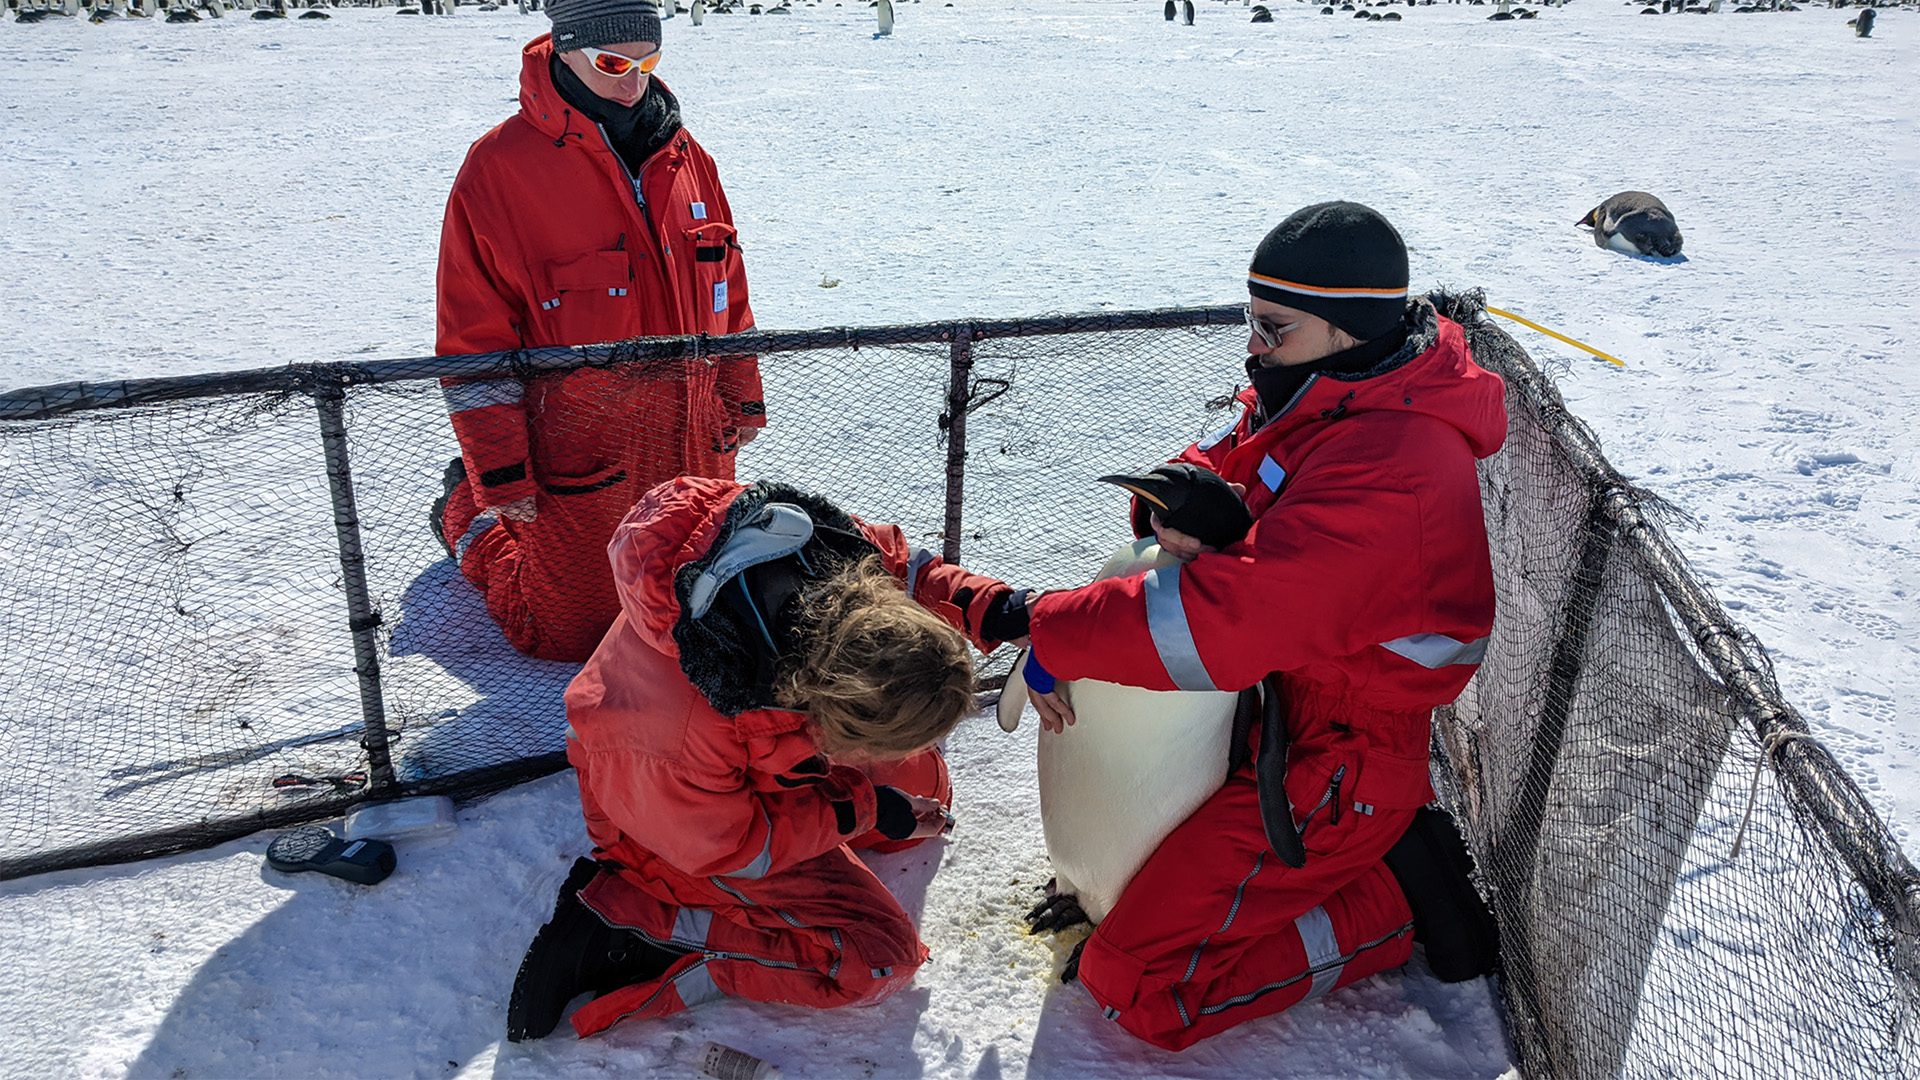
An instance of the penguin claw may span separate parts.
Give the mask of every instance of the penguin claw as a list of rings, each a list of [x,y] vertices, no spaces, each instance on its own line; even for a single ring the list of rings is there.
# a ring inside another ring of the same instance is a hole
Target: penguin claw
[[[1083,939],[1074,945],[1060,975],[1061,984],[1070,984],[1077,981],[1079,967],[1082,955],[1088,939]]]
[[[1049,895],[1030,910],[1026,916],[1030,936],[1044,931],[1057,932],[1090,921],[1074,895],[1052,893],[1049,886]]]

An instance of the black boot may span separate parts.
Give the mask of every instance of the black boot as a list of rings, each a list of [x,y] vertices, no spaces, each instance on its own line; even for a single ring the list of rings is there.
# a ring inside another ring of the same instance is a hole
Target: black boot
[[[578,859],[560,890],[552,918],[538,931],[523,960],[511,992],[507,1022],[508,1040],[516,1042],[545,1037],[556,1027],[568,1003],[583,993],[601,994],[661,975],[681,954],[655,945],[632,931],[611,928],[577,896],[602,869],[593,859]]]
[[[1384,858],[1412,909],[1415,941],[1425,944],[1428,964],[1436,978],[1446,983],[1466,981],[1498,971],[1498,929],[1494,914],[1481,897],[1470,877],[1475,864],[1451,816],[1434,806],[1420,809],[1408,831]]]
[[[466,476],[463,458],[454,458],[446,468],[443,477],[443,492],[435,501],[431,507],[429,525],[450,558],[454,555],[452,545],[445,535],[445,512],[453,492],[457,486]]]

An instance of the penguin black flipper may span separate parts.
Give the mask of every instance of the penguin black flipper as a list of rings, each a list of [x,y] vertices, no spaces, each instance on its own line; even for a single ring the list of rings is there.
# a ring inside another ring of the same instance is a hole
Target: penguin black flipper
[[[1163,525],[1186,534],[1215,549],[1223,549],[1245,538],[1254,522],[1243,501],[1226,480],[1210,470],[1186,463],[1163,464],[1143,474],[1103,476],[1099,481],[1122,486],[1153,507]]]

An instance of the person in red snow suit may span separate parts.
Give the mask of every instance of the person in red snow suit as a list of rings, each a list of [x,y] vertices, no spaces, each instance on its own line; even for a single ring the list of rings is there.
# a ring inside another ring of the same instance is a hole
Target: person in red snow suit
[[[1429,800],[1430,713],[1463,690],[1485,651],[1494,618],[1494,588],[1475,463],[1500,448],[1507,430],[1503,382],[1471,359],[1462,329],[1422,298],[1409,302],[1407,253],[1399,233],[1375,211],[1340,201],[1298,210],[1263,239],[1249,270],[1249,387],[1236,420],[1175,459],[1217,473],[1239,488],[1254,524],[1244,538],[1216,552],[1160,518],[1150,492],[1136,497],[1135,528],[1184,560],[1152,571],[1043,595],[1023,609],[1031,636],[1030,694],[1049,731],[1075,719],[1048,679],[1096,679],[1157,690],[1243,690],[1264,683],[1267,720],[1253,729],[1256,757],[1231,772],[1223,788],[1163,841],[1083,947],[1077,975],[1108,1018],[1161,1048],[1177,1049],[1406,962],[1418,938],[1442,977],[1478,977],[1493,964],[1491,916],[1472,889],[1464,843]]]
[[[597,994],[571,1017],[576,1033],[590,1036],[629,1016],[663,1016],[722,996],[825,1008],[876,1000],[909,982],[927,954],[908,915],[853,851],[900,850],[946,831],[952,791],[937,741],[975,707],[969,641],[989,652],[1025,596],[908,545],[899,528],[858,521],[822,498],[779,484],[681,477],[651,489],[618,527],[609,550],[623,612],[567,692],[568,758],[576,770],[594,858],[579,860],[522,965],[509,1003],[508,1034],[515,1041],[547,1035],[575,995]]]
[[[659,11],[643,0],[557,0],[546,8],[555,29],[523,48],[519,112],[475,142],[452,188],[443,225],[438,275],[438,353],[445,355],[596,343],[646,336],[737,333],[753,327],[739,242],[714,162],[682,125],[678,100],[652,72],[661,58]],[[619,610],[603,549],[615,526],[642,492],[676,474],[733,477],[736,451],[766,423],[757,361],[749,356],[562,370],[533,376],[443,380],[443,391],[462,456],[449,465],[430,523],[515,649],[538,658],[578,662],[586,659]]]

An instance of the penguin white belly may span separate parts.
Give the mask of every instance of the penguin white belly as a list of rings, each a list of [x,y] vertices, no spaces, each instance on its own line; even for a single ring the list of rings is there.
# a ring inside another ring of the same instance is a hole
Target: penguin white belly
[[[1237,695],[1225,692],[1154,691],[1093,680],[1061,682],[1078,721],[1060,734],[1040,733],[1038,771],[1043,829],[1059,892],[1075,894],[1083,910],[1095,924],[1105,917],[1140,867],[1168,834],[1223,785],[1225,778]],[[1123,549],[1107,562],[1095,580],[1132,573],[1175,561],[1148,538]],[[1012,713],[1002,712],[1001,725],[1011,730],[1027,694],[1017,663],[1003,698]]]

